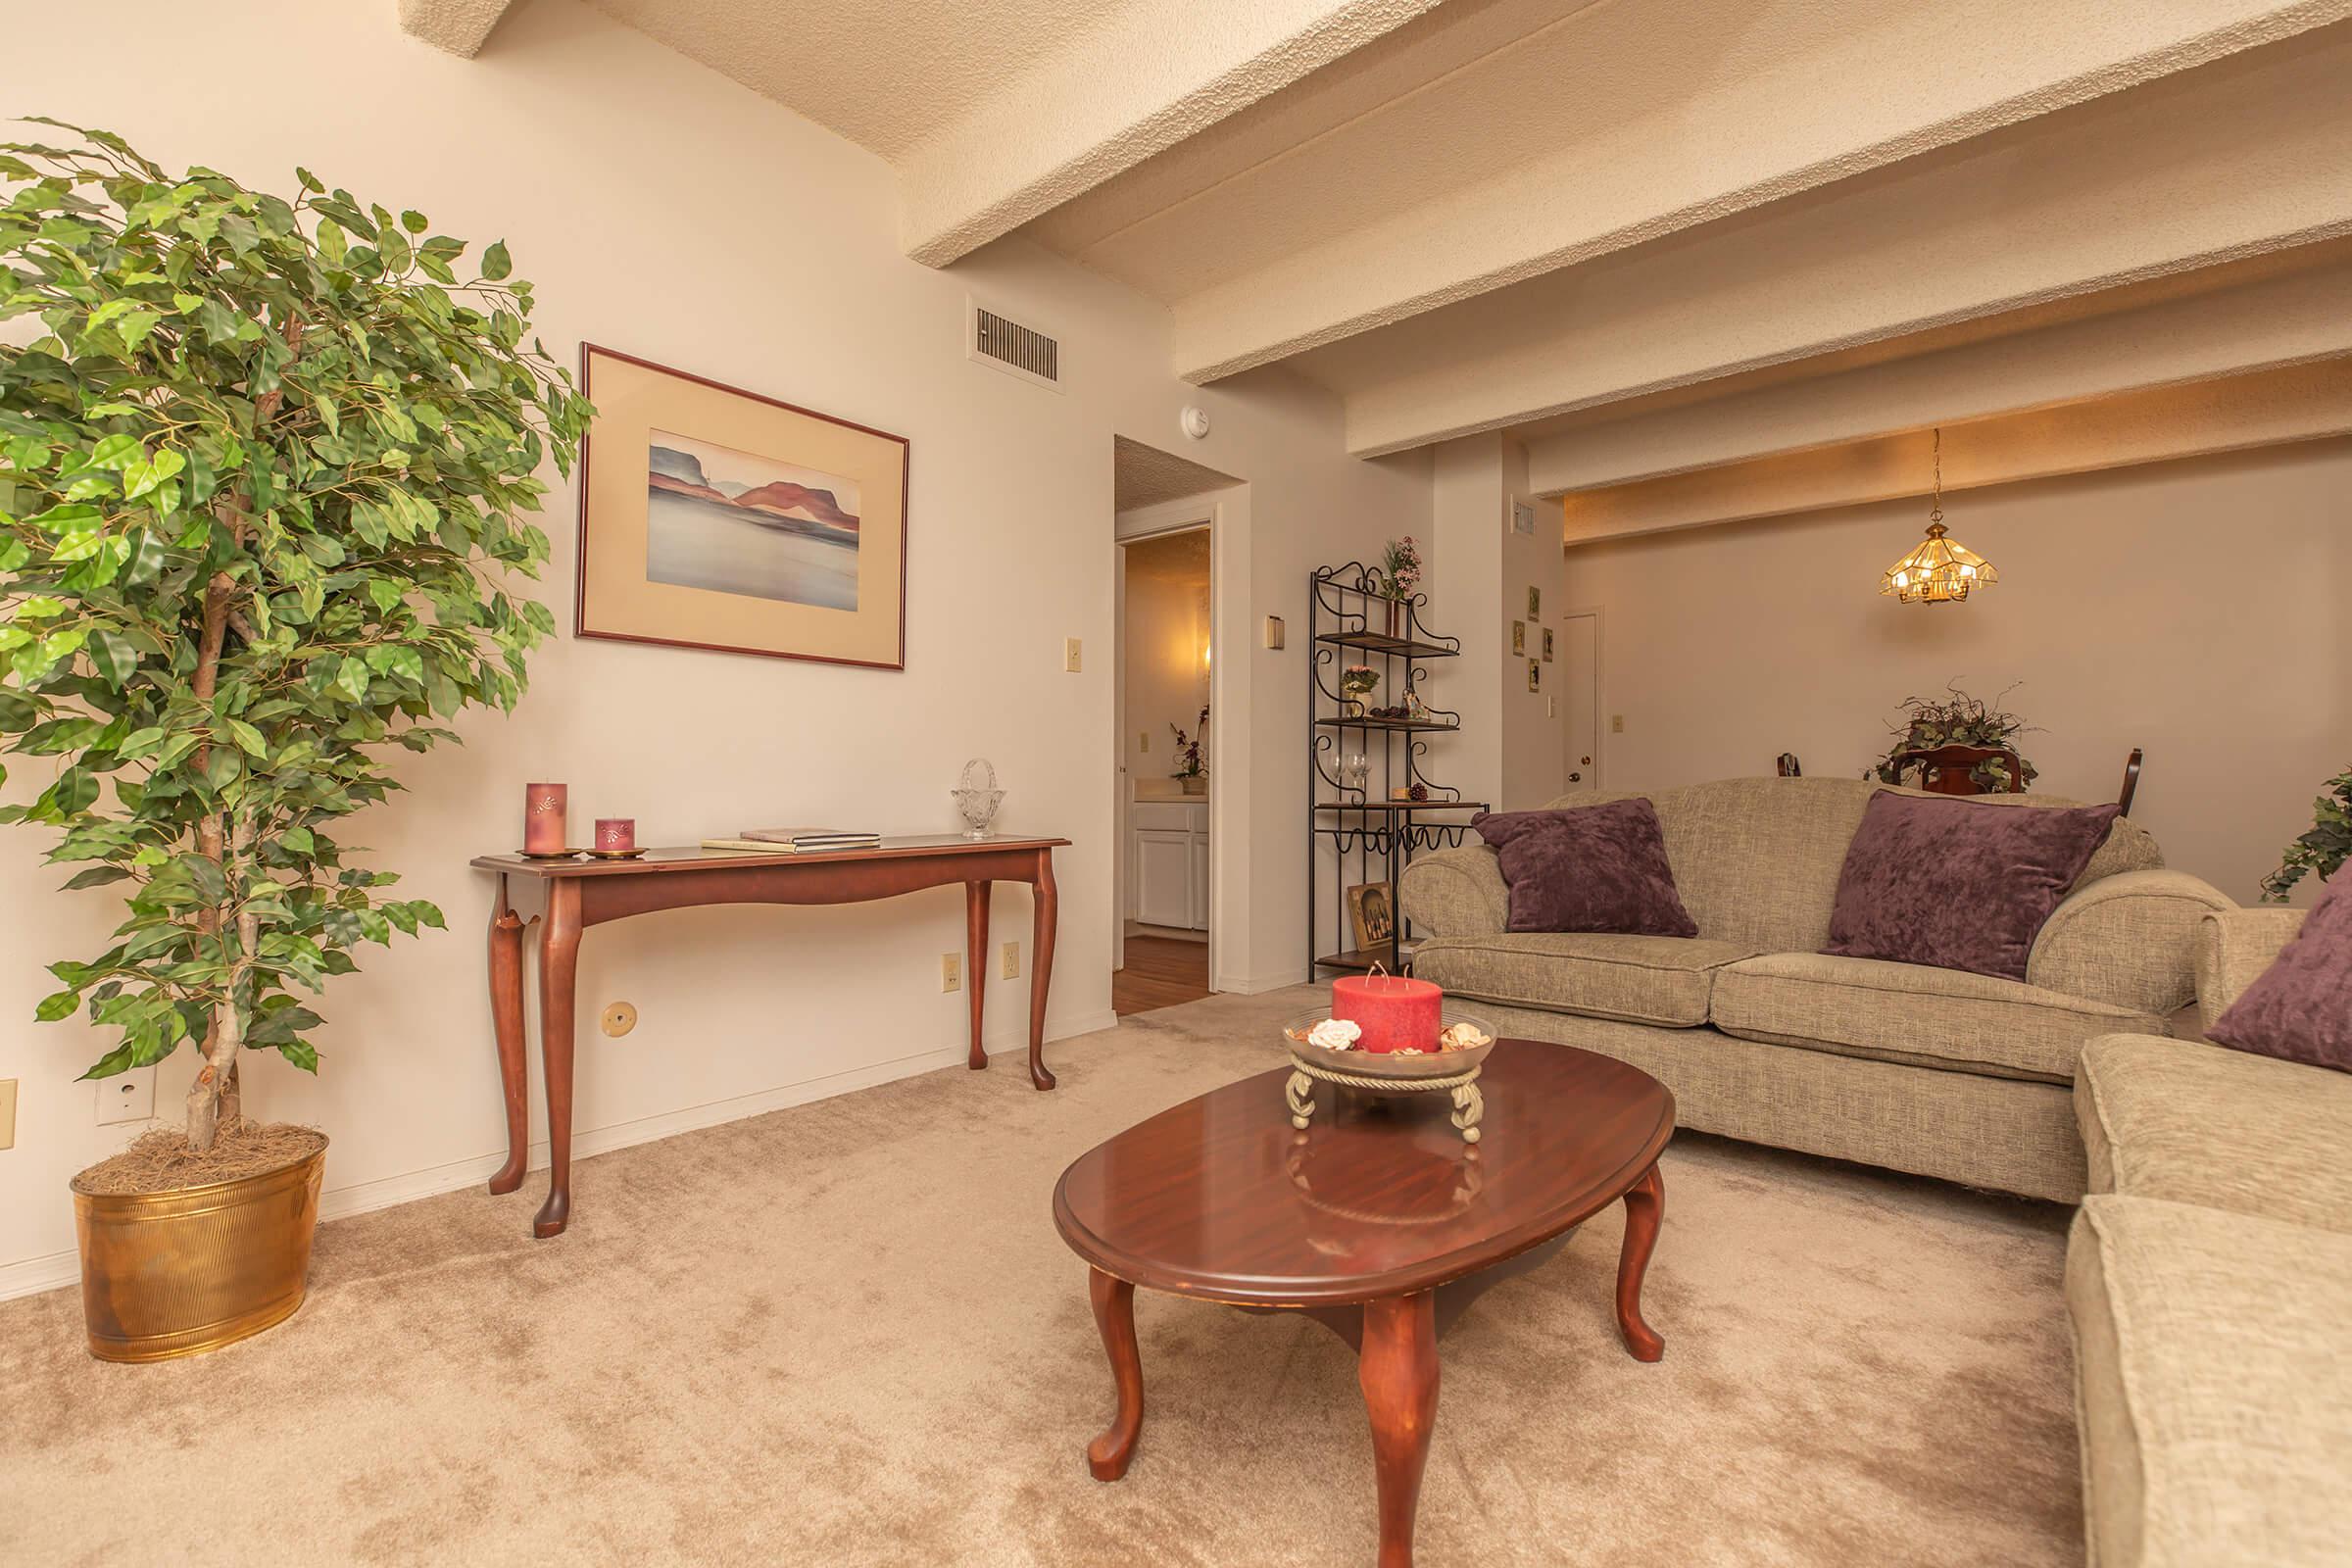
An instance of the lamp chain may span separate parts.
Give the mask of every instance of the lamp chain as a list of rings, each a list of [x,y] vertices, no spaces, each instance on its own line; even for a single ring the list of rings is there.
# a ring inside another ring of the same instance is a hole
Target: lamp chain
[[[1940,427],[1936,427],[1934,431],[1934,493],[1931,522],[1940,522],[1942,518],[1940,500]]]

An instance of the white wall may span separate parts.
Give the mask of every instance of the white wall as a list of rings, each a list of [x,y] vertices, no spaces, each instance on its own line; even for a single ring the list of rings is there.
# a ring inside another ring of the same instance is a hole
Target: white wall
[[[1236,545],[1218,648],[1238,651],[1221,760],[1250,781],[1219,803],[1220,874],[1246,876],[1249,917],[1219,936],[1228,983],[1267,986],[1303,975],[1304,652],[1258,649],[1257,616],[1303,618],[1306,570],[1426,522],[1427,464],[1347,460],[1332,401],[1279,373],[1196,390],[1171,378],[1165,312],[1108,281],[1008,241],[942,274],[901,256],[888,168],[867,154],[570,0],[537,0],[509,17],[480,59],[461,62],[397,31],[390,4],[91,2],[13,13],[3,114],[47,114],[120,130],[165,164],[208,163],[269,189],[292,189],[292,164],[480,243],[504,235],[543,303],[537,329],[567,360],[582,337],[910,437],[912,445],[906,670],[901,674],[561,638],[536,659],[533,690],[514,715],[469,714],[465,745],[402,767],[410,792],[365,816],[350,836],[449,912],[451,931],[368,955],[325,996],[320,1078],[249,1056],[248,1108],[329,1132],[328,1214],[475,1180],[496,1165],[504,1141],[484,994],[482,931],[491,889],[466,858],[514,843],[524,781],[566,779],[577,817],[631,813],[654,844],[778,818],[854,820],[910,832],[954,826],[947,793],[966,757],[989,756],[1007,789],[1003,828],[1066,835],[1052,1035],[1110,1021],[1112,433],[1166,442],[1186,402],[1214,416],[1199,458],[1251,483],[1218,541]],[[625,997],[643,1019],[624,1041],[582,1027],[578,1119],[582,1152],[957,1059],[966,999],[935,992],[938,956],[963,944],[959,897],[947,891],[870,906],[684,910],[594,931],[582,946],[582,1018]],[[49,959],[98,951],[113,920],[103,895],[57,896],[36,830],[0,835],[0,1077],[22,1079],[17,1149],[0,1153],[0,1294],[72,1278],[68,1177],[133,1130],[92,1126],[91,1088],[72,1081],[101,1047],[84,1025],[31,1024]],[[966,288],[1060,330],[1067,395],[1038,391],[963,359],[959,329]],[[574,498],[559,487],[545,520],[558,545],[542,594],[568,623]],[[1024,987],[991,986],[989,1039],[1001,1051],[1023,1038]],[[1009,888],[998,895],[997,931],[1027,940],[1028,900]],[[1086,639],[1085,673],[1061,672],[1063,637]],[[175,1102],[189,1065],[168,1062],[159,1102]],[[10,791],[39,789],[43,766],[14,767]],[[577,1181],[583,1209],[598,1201],[592,1166]],[[538,1201],[511,1199],[518,1227]]]
[[[1955,681],[1987,699],[2017,682],[2008,705],[2042,729],[2022,739],[2046,793],[2113,801],[2132,746],[2148,754],[2133,814],[2155,833],[2169,860],[2249,903],[2285,843],[2308,826],[2321,781],[2352,762],[2352,442],[2333,440],[1946,494],[1946,520],[1955,537],[1994,562],[2002,581],[1960,607],[1905,607],[1877,594],[1879,573],[1920,539],[1928,508],[1916,499],[1573,547],[1567,553],[1567,599],[1606,608],[1602,741],[1609,789],[1637,789],[1769,772],[1779,752],[1797,752],[1808,773],[1854,776],[1884,752],[1896,705]],[[1606,714],[1624,714],[1625,733],[1607,734]]]

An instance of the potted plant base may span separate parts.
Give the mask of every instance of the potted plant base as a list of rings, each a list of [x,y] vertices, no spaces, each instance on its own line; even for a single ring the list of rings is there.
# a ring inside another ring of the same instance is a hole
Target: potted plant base
[[[112,1362],[149,1362],[209,1351],[252,1336],[290,1317],[304,1301],[326,1148],[325,1136],[306,1128],[240,1124],[220,1134],[213,1159],[198,1163],[176,1132],[149,1133],[124,1153],[82,1172],[73,1184],[86,1329],[91,1355]],[[260,1167],[248,1173],[190,1184],[184,1170],[244,1164]]]

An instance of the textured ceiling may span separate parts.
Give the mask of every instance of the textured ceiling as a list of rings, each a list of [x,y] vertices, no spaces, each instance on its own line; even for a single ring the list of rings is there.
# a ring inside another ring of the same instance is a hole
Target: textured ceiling
[[[1145,0],[589,0],[595,7],[894,162],[1004,87],[1008,81],[1081,43],[1127,14],[1154,9]]]
[[[2352,0],[2140,0],[2109,6],[1988,0],[589,0],[610,14],[876,152],[893,167],[905,252],[935,267],[1015,232],[1168,306],[1171,371],[1200,384],[1276,365],[1325,385],[1344,405],[1349,449],[1368,457],[1498,430],[1547,450],[1561,491],[1611,482],[1609,448],[1590,428],[1642,420],[1616,480],[1641,478],[1640,463],[1738,462],[1736,430],[1842,430],[1869,387],[1899,387],[1919,402],[1929,362],[2049,401],[2109,396],[2173,375],[2257,372],[2287,350],[2279,330],[2253,322],[2243,267],[2352,236]],[[1227,481],[1140,445],[1119,466],[1121,508],[1196,494]],[[507,0],[402,0],[404,21],[459,53]],[[1818,402],[1809,418],[1736,420],[1767,395]],[[2035,346],[2011,375],[1984,345],[2031,335]],[[2325,282],[2276,296],[2300,323],[2327,294]],[[2149,327],[2142,343],[2096,321],[2126,315]],[[2320,329],[2305,359],[2342,353]]]
[[[1231,475],[1120,435],[1114,438],[1115,508],[1121,512],[1190,498],[1234,485],[1239,482]]]

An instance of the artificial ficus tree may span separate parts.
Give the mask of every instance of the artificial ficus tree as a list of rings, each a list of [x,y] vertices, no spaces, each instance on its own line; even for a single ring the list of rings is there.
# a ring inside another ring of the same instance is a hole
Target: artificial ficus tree
[[[267,1048],[315,1072],[313,993],[355,966],[352,949],[444,922],[432,904],[386,896],[395,876],[351,863],[333,829],[397,787],[385,760],[455,737],[438,723],[473,704],[511,708],[526,684],[525,653],[554,627],[545,605],[508,592],[509,573],[535,575],[550,547],[535,525],[543,457],[567,473],[590,409],[527,331],[533,297],[497,244],[460,280],[466,244],[299,172],[291,202],[200,168],[173,176],[112,134],[63,126],[75,144],[0,147],[0,735],[54,772],[32,802],[0,808],[0,817],[63,830],[49,859],[78,865],[67,888],[116,888],[126,913],[103,954],[50,966],[63,988],[38,1004],[44,1021],[87,1011],[113,1044],[86,1076],[103,1078],[195,1045],[205,1057],[187,1101],[187,1139],[201,1151],[239,1110],[239,1051]]]

